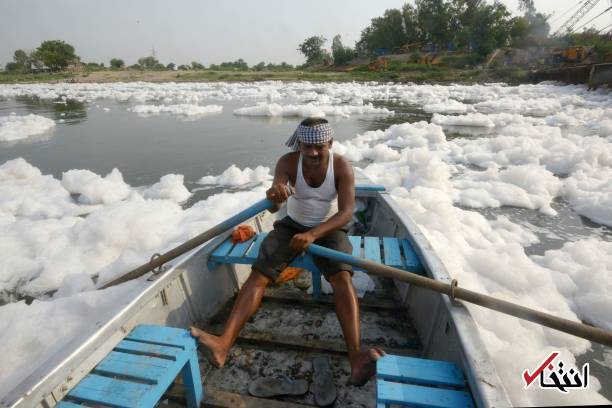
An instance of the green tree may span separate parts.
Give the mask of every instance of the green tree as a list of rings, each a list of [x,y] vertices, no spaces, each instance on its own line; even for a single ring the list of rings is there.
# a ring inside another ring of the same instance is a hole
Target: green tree
[[[8,72],[15,72],[19,70],[20,68],[20,66],[15,62],[10,62],[5,65],[5,70]]]
[[[146,56],[148,57],[143,57],[138,59],[138,66],[139,64],[142,69],[148,70],[157,69],[160,64],[159,62],[155,57],[151,56]],[[163,69],[163,64],[162,67]]]
[[[261,61],[263,62],[259,62],[257,65],[253,66],[253,69],[256,71],[261,71],[265,69],[266,67],[266,66],[265,62]]]
[[[401,14],[402,14],[405,37],[406,43],[415,43],[419,41],[420,35],[420,29],[418,25],[417,14],[415,7],[408,3],[406,3],[402,8]]]
[[[111,68],[120,69],[124,67],[125,65],[124,61],[121,59],[116,58],[112,58],[110,61],[110,66]]]
[[[451,14],[449,4],[441,0],[416,0],[416,18],[421,34],[421,41],[425,43],[431,43],[435,45],[440,45],[444,46],[451,42],[452,38],[449,24],[451,20]]]
[[[193,61],[191,64],[191,68],[194,70],[204,70],[205,68],[205,66],[199,62]]]
[[[34,58],[38,59],[45,65],[52,70],[63,70],[71,62],[78,60],[78,56],[75,54],[75,50],[73,46],[60,40],[53,40],[49,41],[45,41],[37,48],[33,54]]]
[[[175,70],[176,66],[173,62],[170,62],[170,63],[166,65],[166,69],[169,70]]]
[[[345,65],[355,57],[355,51],[349,47],[345,47],[342,43],[340,35],[336,35],[332,41],[332,55],[335,65]]]
[[[232,62],[230,61],[222,62],[218,67],[222,70],[248,70],[248,64],[241,58],[237,60]]]
[[[355,45],[360,54],[370,54],[379,49],[388,49],[389,51],[402,46],[409,40],[406,34],[404,23],[405,17],[399,9],[387,9],[382,17],[377,17],[372,19],[371,24],[362,31],[360,41]]]
[[[475,50],[479,55],[484,57],[495,49],[509,44],[509,40],[511,36],[512,22],[510,18],[511,15],[504,4],[495,1],[492,5],[485,4],[477,9],[473,18],[473,22],[469,29],[470,31],[470,38]]]
[[[331,63],[331,56],[327,50],[323,49],[323,46],[327,40],[321,36],[312,36],[304,40],[299,46],[297,50],[301,52],[306,58],[306,65],[325,64]]]
[[[19,49],[14,52],[13,60],[19,67],[21,69],[25,71],[29,71],[30,69],[30,65],[31,59],[29,55],[23,50]]]

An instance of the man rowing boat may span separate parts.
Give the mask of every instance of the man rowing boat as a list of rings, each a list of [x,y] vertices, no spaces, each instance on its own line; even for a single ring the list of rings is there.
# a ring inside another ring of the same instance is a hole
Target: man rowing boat
[[[293,151],[282,156],[277,162],[272,187],[266,191],[267,198],[274,202],[277,210],[287,201],[287,216],[275,222],[274,228],[267,236],[261,245],[258,257],[253,265],[251,274],[240,290],[222,335],[215,336],[191,326],[192,335],[210,350],[215,364],[223,368],[229,351],[246,322],[258,309],[267,286],[274,282],[278,282],[283,270],[312,243],[351,254],[352,248],[347,236],[346,225],[351,219],[355,202],[354,173],[351,165],[344,157],[332,153],[333,131],[325,118],[309,118],[302,121],[287,144]],[[315,264],[332,286],[335,308],[346,342],[351,369],[351,384],[363,386],[374,373],[376,361],[385,353],[377,348],[362,351],[360,343],[360,323],[358,301],[352,281],[352,267],[344,263],[323,258],[315,257]]]

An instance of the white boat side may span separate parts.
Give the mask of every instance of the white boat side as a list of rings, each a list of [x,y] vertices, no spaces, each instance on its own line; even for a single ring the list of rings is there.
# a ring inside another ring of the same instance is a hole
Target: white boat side
[[[160,324],[177,327],[186,327],[192,322],[204,320],[216,314],[235,293],[249,274],[250,267],[246,265],[219,265],[212,271],[207,266],[208,255],[232,232],[227,231],[214,239],[172,262],[173,266],[166,272],[150,282],[143,278],[143,290],[138,296],[126,302],[112,319],[99,325],[95,333],[85,333],[76,338],[47,360],[5,396],[0,399],[0,407],[52,407],[115,347],[132,328],[141,323]],[[466,307],[459,303],[452,303],[447,296],[399,282],[395,282],[400,294],[403,308],[416,327],[423,346],[423,357],[452,361],[460,365],[466,375],[469,387],[478,407],[505,407],[511,403],[481,338],[477,327]],[[376,206],[368,235],[393,236],[410,240],[426,270],[427,276],[443,281],[451,281],[450,277],[442,262],[416,224],[402,211],[394,200],[385,192],[358,192],[358,197]],[[261,213],[246,222],[260,232],[270,230],[275,217],[268,213]],[[362,179],[357,180],[366,184],[372,182]]]

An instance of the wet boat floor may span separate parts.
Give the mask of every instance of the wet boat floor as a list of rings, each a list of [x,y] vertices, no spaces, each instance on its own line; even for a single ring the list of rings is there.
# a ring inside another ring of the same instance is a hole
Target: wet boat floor
[[[280,407],[294,404],[315,405],[314,396],[310,391],[300,397],[280,397],[265,399],[249,397],[248,384],[258,378],[285,376],[295,379],[305,379],[311,385],[313,375],[312,362],[316,356],[325,356],[329,359],[337,392],[335,407],[375,407],[375,380],[371,380],[362,387],[349,385],[350,369],[343,336],[334,309],[332,296],[324,295],[319,302],[290,282],[281,286],[268,288],[260,309],[247,323],[228,357],[225,367],[220,369],[213,366],[200,350],[201,371],[206,395],[205,404],[209,406]],[[379,279],[376,283],[376,290],[359,299],[362,341],[362,349],[377,346],[392,354],[419,356],[421,351],[417,335],[409,320],[407,313],[399,307],[393,282]],[[209,322],[202,322],[201,327],[215,334],[220,334],[233,304],[233,299],[220,315]]]

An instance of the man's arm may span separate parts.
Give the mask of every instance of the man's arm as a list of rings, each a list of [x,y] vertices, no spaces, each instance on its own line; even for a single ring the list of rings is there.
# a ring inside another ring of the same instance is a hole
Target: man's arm
[[[290,245],[293,250],[301,252],[305,250],[308,246],[317,239],[333,231],[341,228],[351,220],[355,203],[355,188],[353,168],[345,158],[340,157],[334,170],[338,181],[337,187],[338,193],[338,212],[323,223],[304,233],[294,235]]]
[[[273,212],[278,211],[282,205],[293,192],[288,184],[291,159],[290,154],[284,154],[278,161],[276,165],[272,186],[266,191],[266,197],[275,204],[275,207],[269,211]]]

